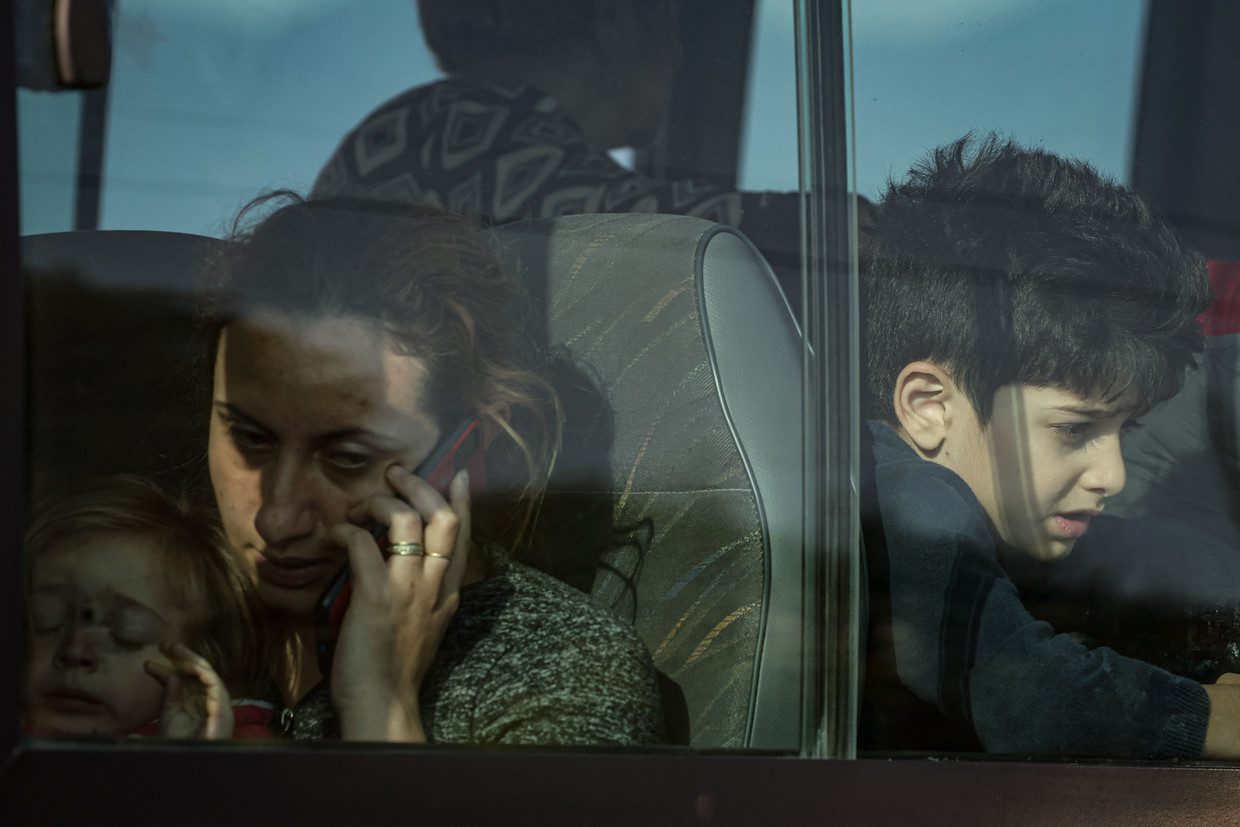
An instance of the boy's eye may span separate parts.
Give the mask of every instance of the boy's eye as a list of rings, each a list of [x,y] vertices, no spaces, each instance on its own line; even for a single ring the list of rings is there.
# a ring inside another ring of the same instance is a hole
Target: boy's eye
[[[1091,432],[1094,423],[1088,422],[1074,422],[1070,423],[1060,423],[1053,426],[1054,430],[1069,440],[1077,441],[1085,439]]]

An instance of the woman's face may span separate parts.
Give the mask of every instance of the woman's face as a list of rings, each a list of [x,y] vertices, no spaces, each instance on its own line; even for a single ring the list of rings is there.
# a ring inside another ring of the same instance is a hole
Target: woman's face
[[[321,543],[330,526],[346,521],[348,509],[371,495],[390,492],[383,474],[393,463],[412,470],[435,446],[440,433],[425,404],[426,369],[420,358],[398,354],[376,323],[352,317],[309,319],[264,312],[229,325],[221,337],[215,366],[208,454],[210,477],[228,541],[247,560],[265,605],[295,621],[312,619],[315,603],[346,558],[344,550]]]

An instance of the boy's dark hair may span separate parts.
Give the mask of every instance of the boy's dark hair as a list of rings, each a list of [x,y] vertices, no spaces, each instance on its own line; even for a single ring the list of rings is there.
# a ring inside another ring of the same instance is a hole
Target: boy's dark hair
[[[1103,177],[1084,163],[1017,146],[992,134],[978,142],[970,135],[935,150],[900,182],[889,182],[864,257],[862,288],[869,406],[875,416],[896,423],[892,397],[898,375],[911,361],[926,360],[940,363],[967,394],[983,426],[989,422],[996,390],[1009,383],[1059,388],[1093,399],[1133,398],[1143,410],[1176,394],[1203,341],[1196,318],[1209,306],[1209,288],[1202,262],[1135,193]]]
[[[594,19],[595,4],[586,0],[418,0],[419,19],[426,42],[442,69],[450,74],[466,73],[500,56],[535,55],[556,47],[566,41],[587,37]],[[638,8],[650,13],[671,7],[670,0],[638,0]]]

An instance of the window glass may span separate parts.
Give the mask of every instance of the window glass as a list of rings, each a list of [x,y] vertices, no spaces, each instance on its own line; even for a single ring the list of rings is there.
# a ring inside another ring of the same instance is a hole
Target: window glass
[[[794,190],[798,185],[796,133],[787,128],[796,118],[796,85],[789,82],[795,75],[794,48],[795,36],[794,4],[777,0],[757,0],[754,12],[754,30],[739,176],[740,187],[750,190]]]
[[[1240,757],[1240,635],[1236,319],[1240,152],[1234,5],[1052,0],[701,3],[688,0],[404,0],[291,2],[115,0],[112,72],[102,130],[91,131],[81,92],[19,90],[21,257],[28,299],[28,500],[20,726],[31,740],[255,738],[267,746],[345,740],[644,749],[651,745],[824,757],[946,754],[1161,760]],[[103,149],[97,210],[80,166]]]
[[[117,4],[114,62],[110,91],[101,227],[119,229],[160,229],[218,235],[239,209],[263,187],[307,191],[321,166],[345,132],[379,102],[414,82],[429,80],[439,73],[422,47],[415,9],[407,0],[379,0],[360,15],[351,3],[322,0],[311,3],[283,2],[255,6],[245,2],[210,4],[125,0]]]
[[[713,4],[650,0],[588,5],[571,0],[385,0],[373,3],[117,0],[103,130],[77,128],[77,92],[22,93],[23,267],[30,297],[29,524],[24,732],[37,737],[266,737],[268,745],[334,739],[633,748],[655,745],[822,754],[795,696],[821,693],[818,628],[802,628],[803,606],[830,615],[804,561],[823,562],[818,499],[802,496],[828,421],[845,442],[853,420],[805,393],[804,280],[821,281],[835,242],[816,241],[814,259],[802,263],[794,18],[790,3]],[[78,156],[103,148],[97,227],[74,226]],[[179,686],[235,706],[231,723],[179,695]],[[74,681],[107,660],[124,679],[112,687]],[[809,193],[825,200],[832,170]],[[844,60],[834,41],[823,61]]]
[[[77,184],[77,155],[82,99],[81,93],[59,92],[37,92],[22,89],[18,92],[21,186],[21,223],[23,234],[67,230],[72,228]]]
[[[1208,169],[1211,182],[1235,173],[1236,138],[1212,131],[1222,94],[1206,92],[1235,74],[1230,48],[1213,45],[1214,32],[1237,21],[1226,4],[1191,9],[1137,2],[1029,2],[853,3],[857,189],[880,204],[862,245],[863,341],[868,424],[863,430],[863,518],[868,576],[867,665],[858,744],[864,753],[1000,753],[1057,757],[1237,758],[1235,741],[1213,737],[1228,727],[1238,610],[1235,491],[1234,265],[1219,256],[1235,238],[1234,198],[1161,168]]]
[[[897,2],[853,4],[858,187],[867,198],[879,195],[889,177],[898,177],[928,150],[969,132],[996,130],[1024,143],[1087,160],[1107,174],[1126,181],[1134,128],[1146,4],[1137,0],[1115,0],[1085,4],[1047,0],[1003,0],[999,2]]]

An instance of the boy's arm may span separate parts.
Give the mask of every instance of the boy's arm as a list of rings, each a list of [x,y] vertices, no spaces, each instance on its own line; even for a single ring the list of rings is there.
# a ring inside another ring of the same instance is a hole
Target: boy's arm
[[[951,537],[923,535],[891,551],[892,604],[897,663],[900,679],[917,695],[938,705],[946,714],[970,724],[988,751],[1126,757],[1196,757],[1201,753],[1211,709],[1210,698],[1199,684],[1103,648],[1091,650],[1028,614],[1013,584],[999,565],[986,535],[970,531]]]
[[[1206,685],[1205,689],[1210,700],[1210,712],[1202,755],[1207,758],[1230,759],[1240,758],[1240,674],[1228,673],[1220,677],[1216,684]]]

